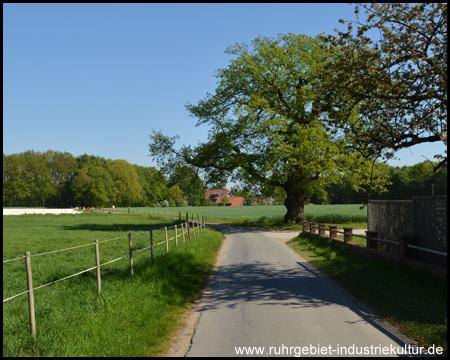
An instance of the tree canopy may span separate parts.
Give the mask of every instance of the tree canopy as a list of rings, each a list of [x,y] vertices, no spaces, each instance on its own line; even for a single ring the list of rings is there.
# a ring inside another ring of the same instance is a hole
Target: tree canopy
[[[187,109],[193,117],[198,119],[197,126],[207,123],[210,127],[208,142],[199,144],[194,148],[184,145],[178,152],[174,147],[176,137],[168,137],[154,130],[151,136],[150,154],[162,164],[188,163],[205,171],[210,181],[220,181],[225,176],[249,183],[259,183],[283,188],[287,195],[285,202],[287,210],[285,222],[298,222],[304,219],[304,202],[310,194],[323,192],[326,185],[338,181],[344,170],[360,171],[370,164],[352,154],[344,136],[338,132],[329,131],[323,122],[327,115],[322,107],[320,89],[317,85],[319,71],[327,65],[320,39],[302,35],[286,34],[276,38],[258,37],[251,45],[237,44],[228,48],[225,52],[235,57],[226,68],[217,70],[218,86],[214,94],[209,94],[196,105],[187,104]]]
[[[360,4],[355,7],[356,20],[340,20],[343,24],[348,23],[348,31],[337,31],[337,35],[324,36],[324,47],[329,50],[327,55],[328,66],[322,70],[321,79],[318,85],[322,88],[324,105],[327,104],[331,124],[343,130],[354,148],[359,150],[363,155],[391,158],[397,150],[422,143],[443,141],[447,145],[447,4],[439,3],[373,3],[371,4]],[[366,9],[367,21],[360,20],[359,8]],[[448,157],[437,154],[440,160],[436,168],[446,163]],[[353,24],[357,24],[357,29],[353,29]]]

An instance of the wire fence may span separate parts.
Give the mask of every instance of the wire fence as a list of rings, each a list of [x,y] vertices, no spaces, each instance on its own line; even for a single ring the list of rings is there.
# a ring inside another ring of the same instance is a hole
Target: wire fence
[[[169,242],[174,241],[177,247],[180,239],[183,243],[191,241],[191,237],[198,236],[206,227],[206,220],[203,216],[200,221],[189,221],[183,222],[179,225],[167,226],[157,229],[151,229],[147,231],[134,233],[135,237],[139,235],[148,234],[150,239],[150,245],[139,248],[133,247],[131,233],[119,237],[98,241],[97,239],[93,242],[72,247],[39,253],[33,254],[27,252],[22,256],[9,259],[3,260],[3,264],[24,259],[25,259],[25,269],[27,281],[27,290],[3,299],[3,303],[10,301],[23,295],[28,294],[30,329],[31,334],[34,338],[36,333],[34,307],[34,291],[49,286],[94,270],[97,270],[97,288],[99,295],[101,292],[101,267],[105,266],[129,257],[130,271],[132,276],[134,272],[133,259],[133,253],[137,253],[148,250],[151,250],[151,264],[154,264],[154,251],[156,247],[165,244],[165,253],[169,253]],[[33,285],[33,278],[31,266],[31,258],[34,257],[58,253],[82,248],[94,245],[95,253],[96,266],[91,267],[35,287]],[[100,251],[99,244],[120,240],[128,237],[128,254],[100,263]],[[154,243],[154,239],[157,232],[163,232],[164,240]],[[173,229],[174,237],[169,237],[169,232]]]
[[[415,250],[409,251],[410,255],[418,260],[431,263],[440,266],[447,267],[447,259],[440,254],[447,252],[447,195],[442,196],[427,196],[415,197],[411,200],[399,201],[371,200],[368,204],[368,230],[376,232],[378,238],[393,240],[399,244],[406,239],[409,244],[409,248]],[[399,253],[400,250],[395,245],[391,247]],[[424,248],[429,250],[426,251],[420,250]],[[389,248],[390,245],[385,245]]]

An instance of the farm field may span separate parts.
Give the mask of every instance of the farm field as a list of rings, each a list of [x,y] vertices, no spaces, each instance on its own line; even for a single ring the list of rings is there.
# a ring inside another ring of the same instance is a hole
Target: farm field
[[[221,234],[208,229],[188,242],[186,235],[184,243],[178,226],[178,246],[175,246],[174,227],[168,230],[170,252],[166,255],[164,226],[172,226],[177,222],[173,220],[132,215],[86,213],[75,215],[27,215],[3,217],[3,260],[19,259],[3,263],[3,296],[4,300],[27,290],[25,270],[23,255],[26,250],[31,252],[36,319],[36,344],[29,333],[28,300],[26,293],[3,303],[3,356],[157,356],[166,350],[172,333],[176,328],[182,315],[204,285],[210,271],[223,238]],[[95,266],[94,238],[99,240],[100,260],[102,264],[123,256],[121,260],[101,267],[102,281],[102,293],[98,295],[95,269],[72,278],[38,289],[38,287]],[[132,234],[134,274],[130,275],[128,233]],[[154,265],[151,264],[150,250],[144,248],[150,246],[149,229],[153,229],[155,250]],[[46,254],[42,253],[85,245],[76,249]]]
[[[253,206],[235,207],[213,206],[187,207],[173,207],[161,208],[139,207],[130,208],[130,211],[143,214],[159,214],[162,216],[169,216],[178,217],[180,212],[183,220],[188,212],[189,218],[205,216],[208,221],[216,221],[237,223],[242,222],[253,222],[257,223],[272,222],[280,222],[286,213],[286,209],[284,205],[275,205],[271,206]],[[312,221],[338,224],[347,223],[366,223],[367,219],[367,207],[361,209],[361,204],[311,205],[305,205],[305,216],[308,221]],[[117,211],[127,212],[129,208],[117,208]]]

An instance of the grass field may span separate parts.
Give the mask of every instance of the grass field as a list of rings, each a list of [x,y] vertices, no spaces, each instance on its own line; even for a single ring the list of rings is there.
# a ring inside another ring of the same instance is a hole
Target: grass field
[[[286,212],[285,205],[275,205],[273,206],[253,206],[235,207],[213,206],[187,207],[149,208],[131,208],[130,211],[143,214],[152,213],[156,213],[162,216],[177,217],[181,214],[184,220],[187,212],[190,219],[199,217],[206,216],[208,221],[218,221],[239,224],[280,225]],[[367,208],[361,209],[362,205],[358,204],[351,204],[347,205],[305,205],[305,216],[308,221],[322,222],[329,224],[358,224],[358,227],[363,227],[367,221]],[[118,211],[127,212],[129,208],[117,208]]]
[[[168,255],[163,244],[156,246],[155,263],[151,265],[150,250],[136,252],[150,244],[149,228],[158,229],[175,223],[171,220],[132,215],[97,214],[93,213],[76,215],[28,215],[3,217],[3,260],[19,257],[26,251],[32,252],[33,288],[95,266],[94,247],[90,245],[77,249],[38,256],[39,253],[92,243],[94,239],[100,240],[100,252],[101,264],[128,253],[128,233],[132,234],[133,247],[134,275],[130,276],[129,257],[102,267],[102,293],[98,296],[95,270],[35,291],[36,315],[36,343],[29,334],[28,303],[26,293],[3,304],[3,356],[156,356],[167,350],[173,332],[179,324],[180,318],[204,286],[223,238],[221,234],[208,229],[184,244],[180,236],[178,248],[171,240]],[[3,263],[3,299],[7,298],[26,290],[24,259]],[[164,241],[164,231],[154,231],[154,244]],[[170,229],[169,238],[174,236],[174,230]]]

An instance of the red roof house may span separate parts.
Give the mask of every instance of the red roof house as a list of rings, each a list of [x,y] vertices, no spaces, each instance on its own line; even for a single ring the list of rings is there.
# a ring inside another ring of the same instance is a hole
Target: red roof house
[[[220,204],[222,201],[224,197],[228,197],[228,202],[227,200],[226,206],[244,206],[245,204],[245,198],[243,197],[233,197],[230,191],[225,189],[210,189],[212,190],[208,190],[206,196],[205,194],[205,199],[209,199],[214,202],[218,204]]]
[[[228,203],[227,201],[226,206],[245,206],[245,198],[243,197],[230,197]]]

